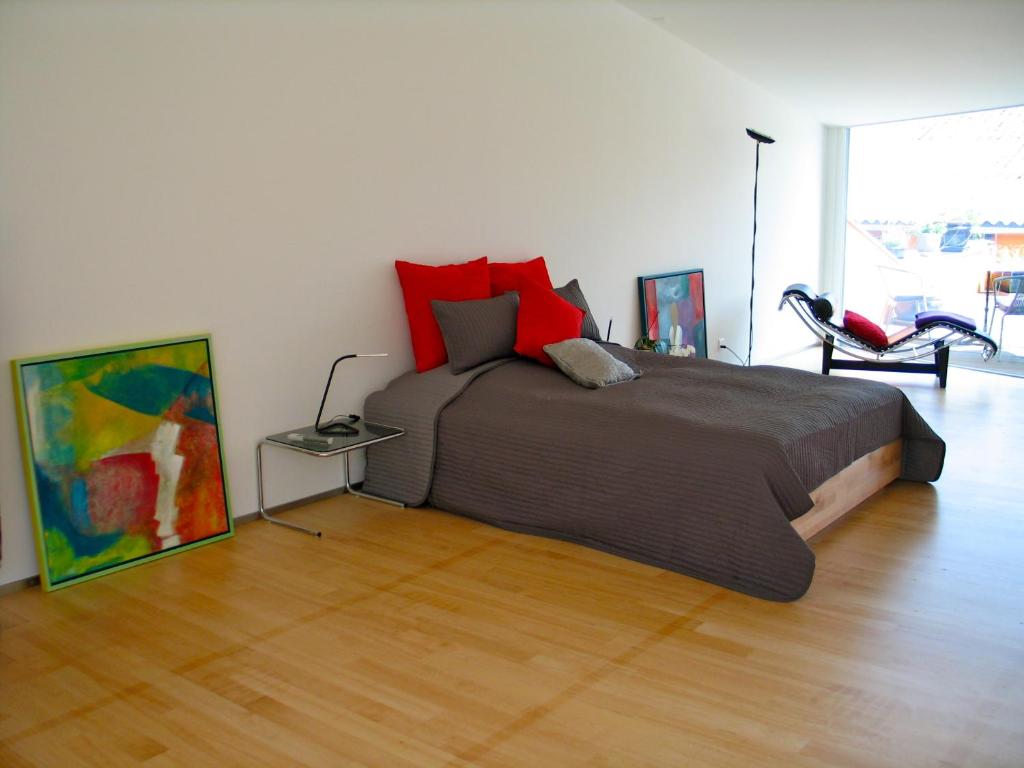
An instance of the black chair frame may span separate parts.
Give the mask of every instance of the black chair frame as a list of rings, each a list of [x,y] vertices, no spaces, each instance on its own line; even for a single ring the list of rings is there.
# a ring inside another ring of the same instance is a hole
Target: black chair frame
[[[819,296],[806,284],[793,284],[785,290],[779,306],[780,310],[788,304],[803,322],[823,343],[822,373],[828,375],[831,370],[887,371],[932,374],[938,376],[940,387],[946,388],[950,348],[954,346],[980,346],[983,359],[988,360],[999,350],[996,343],[983,334],[949,319],[940,319],[925,324],[911,332],[899,334],[890,344],[879,348],[849,333],[846,329],[831,322],[833,309],[827,293]],[[836,351],[853,358],[849,360],[833,358]],[[911,362],[923,358],[931,358],[930,362]]]

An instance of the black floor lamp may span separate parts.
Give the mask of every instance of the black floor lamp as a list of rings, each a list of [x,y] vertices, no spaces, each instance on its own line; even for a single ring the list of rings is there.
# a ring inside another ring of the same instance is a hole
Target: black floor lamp
[[[759,166],[759,151],[762,143],[767,144],[774,143],[774,139],[748,128],[745,133],[756,142],[755,159],[755,173],[753,203],[753,230],[751,260],[751,285],[749,315],[748,346],[748,353],[745,365],[750,366],[752,359],[753,317],[755,281],[756,251],[757,217],[758,178]]]

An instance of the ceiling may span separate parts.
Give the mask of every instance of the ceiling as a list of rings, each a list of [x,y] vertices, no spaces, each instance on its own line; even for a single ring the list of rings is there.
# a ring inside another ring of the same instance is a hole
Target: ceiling
[[[1024,104],[1024,0],[619,0],[621,4],[640,14],[781,99],[809,112],[826,124],[851,126]]]

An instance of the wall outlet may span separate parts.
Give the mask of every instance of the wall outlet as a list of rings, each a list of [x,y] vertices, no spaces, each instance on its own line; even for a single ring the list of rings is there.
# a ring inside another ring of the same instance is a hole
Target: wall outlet
[[[721,349],[726,348],[727,345],[725,337],[720,337],[719,340],[719,348]]]

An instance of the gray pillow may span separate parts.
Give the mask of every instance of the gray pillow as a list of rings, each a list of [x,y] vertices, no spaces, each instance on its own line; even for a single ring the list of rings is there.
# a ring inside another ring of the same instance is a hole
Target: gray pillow
[[[545,345],[543,349],[563,373],[579,385],[589,388],[597,388],[634,379],[639,375],[628,365],[615,358],[598,344],[590,339],[578,338]]]
[[[510,292],[501,296],[488,299],[457,301],[431,300],[432,310],[440,328],[447,352],[451,369],[455,373],[460,373],[488,361],[503,357],[513,356],[516,339],[519,298],[518,293]]]
[[[555,293],[585,312],[581,330],[581,337],[597,341],[602,341],[599,328],[580,287],[577,279],[573,279],[564,286],[554,289]]]

